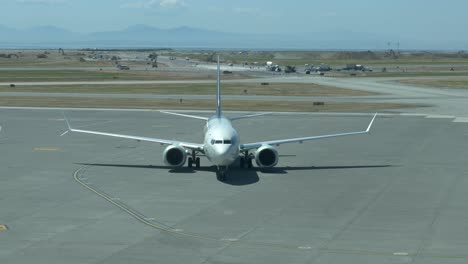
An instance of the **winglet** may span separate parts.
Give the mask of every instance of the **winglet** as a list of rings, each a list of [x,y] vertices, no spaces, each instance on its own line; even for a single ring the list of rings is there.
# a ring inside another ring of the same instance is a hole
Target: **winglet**
[[[372,125],[378,113],[375,113],[373,117],[366,130],[366,134],[367,133],[369,132]]]
[[[72,130],[71,126],[68,119],[67,118],[64,111],[62,111],[62,112],[64,119],[66,122],[68,129],[59,136],[63,136],[65,135]]]

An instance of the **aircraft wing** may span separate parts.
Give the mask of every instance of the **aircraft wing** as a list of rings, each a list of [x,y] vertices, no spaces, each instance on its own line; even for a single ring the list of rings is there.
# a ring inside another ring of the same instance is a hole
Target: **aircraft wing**
[[[244,144],[240,144],[240,150],[243,151],[254,149],[261,147],[263,145],[270,145],[274,146],[274,145],[278,146],[278,145],[290,143],[307,141],[312,140],[322,139],[336,137],[363,134],[369,133],[371,127],[377,115],[377,112],[373,117],[366,130],[360,131],[343,133],[333,134],[314,136],[295,138],[276,140],[267,141]]]
[[[128,135],[111,133],[95,131],[88,130],[76,129],[72,128],[67,118],[64,116],[66,122],[68,126],[68,130],[62,134],[63,137],[68,131],[74,132],[90,134],[106,136],[113,137],[121,138],[130,139],[149,142],[158,143],[165,145],[178,145],[188,149],[203,151],[203,144],[201,144],[186,142],[171,140],[162,139],[146,137]]]

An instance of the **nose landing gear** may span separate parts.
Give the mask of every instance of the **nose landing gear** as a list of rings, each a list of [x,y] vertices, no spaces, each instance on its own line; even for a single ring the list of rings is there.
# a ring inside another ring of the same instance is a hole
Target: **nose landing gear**
[[[227,167],[223,167],[221,166],[217,168],[216,175],[218,180],[221,181],[225,181],[227,177]]]

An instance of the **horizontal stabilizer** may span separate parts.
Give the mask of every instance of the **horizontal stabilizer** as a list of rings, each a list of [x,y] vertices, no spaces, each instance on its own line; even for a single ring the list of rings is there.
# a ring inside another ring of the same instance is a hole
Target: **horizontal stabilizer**
[[[158,111],[165,114],[167,114],[179,116],[191,118],[196,119],[204,120],[208,120],[208,118],[207,117],[203,117],[199,116],[191,115],[184,114],[172,112],[162,111]]]
[[[232,121],[235,120],[244,119],[260,116],[273,114],[270,112],[266,113],[264,113],[252,114],[246,115],[235,117],[228,118]]]

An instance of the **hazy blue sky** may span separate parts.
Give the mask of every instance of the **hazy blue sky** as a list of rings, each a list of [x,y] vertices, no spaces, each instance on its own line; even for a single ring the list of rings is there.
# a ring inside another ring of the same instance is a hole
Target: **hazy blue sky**
[[[229,1],[209,0],[0,0],[2,10],[0,25],[21,28],[42,25],[53,25],[79,32],[90,32],[121,29],[133,24],[145,24],[165,28],[183,26],[189,26],[220,31],[258,33],[291,33],[295,34],[311,32],[340,31],[350,31],[370,33],[386,36],[420,39],[441,38],[454,41],[467,39],[468,25],[467,13],[468,7],[468,0],[389,0],[385,1],[373,0],[297,0],[287,1],[265,0],[233,0]]]

